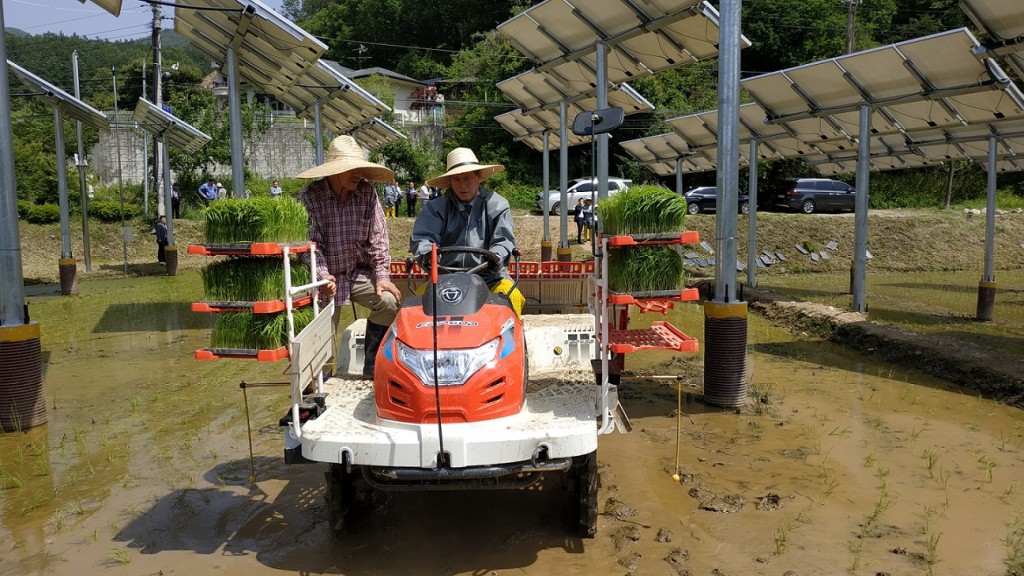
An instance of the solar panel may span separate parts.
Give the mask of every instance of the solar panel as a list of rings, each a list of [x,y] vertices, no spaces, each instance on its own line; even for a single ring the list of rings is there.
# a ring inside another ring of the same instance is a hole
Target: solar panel
[[[239,75],[253,85],[270,92],[289,88],[312,67],[326,50],[327,46],[258,0],[248,0],[244,3],[237,0],[206,0],[205,7],[231,9],[227,11],[204,10],[179,7],[175,10],[175,32],[183,36],[195,47],[217,62],[225,62],[228,47],[234,48],[238,63]]]
[[[549,147],[560,147],[560,116],[558,110],[546,107],[542,108],[538,107],[526,111],[516,110],[496,116],[496,120],[519,140],[539,151],[543,151],[543,132],[549,131]],[[622,107],[626,115],[644,112],[651,112],[655,107],[627,84],[621,84],[617,88],[608,90],[608,107]],[[580,113],[586,110],[594,110],[598,108],[596,96],[588,95],[580,95],[568,100],[566,117],[569,123]],[[572,146],[591,141],[586,137],[576,136],[570,132],[567,137],[567,145]]]
[[[192,154],[203,147],[212,138],[206,134],[147,100],[140,98],[139,103],[134,112],[132,118],[140,128],[158,137],[165,137],[169,145]]]
[[[695,62],[716,56],[719,31],[719,13],[709,3],[692,0],[662,0],[655,2],[636,2],[628,0],[591,0],[573,3],[566,0],[545,0],[498,26],[497,31],[506,36],[517,49],[533,61],[540,71],[549,74],[579,94],[596,85],[596,64],[595,43],[602,42],[607,48],[607,79],[611,82],[622,82],[688,63]],[[744,39],[744,47],[750,43]]]
[[[1020,43],[1021,38],[1024,34],[1024,6],[1017,0],[960,0],[960,6],[973,22],[987,33],[997,43]],[[1019,47],[1018,51],[1024,49],[1024,47]]]
[[[519,109],[496,116],[495,120],[518,140],[538,151],[544,151],[544,131],[548,132],[548,143],[549,149],[561,147],[559,112],[546,110],[525,114]],[[575,135],[571,131],[567,131],[566,146],[573,146],[589,142],[589,137]],[[579,111],[578,107],[573,105],[567,107],[567,118],[575,117],[569,110]]]
[[[991,39],[984,51],[984,56],[1003,56],[1019,77],[1024,77],[1024,5],[1018,0],[960,0],[960,6],[972,21]]]
[[[39,96],[50,102],[53,107],[59,109],[64,114],[98,130],[109,131],[109,122],[105,114],[22,67],[7,59],[8,66],[11,70],[28,89],[42,91]]]
[[[336,133],[345,133],[350,129],[391,110],[388,106],[338,71],[332,63],[321,59],[304,73],[291,87],[272,85],[270,91],[276,99],[294,109],[298,117],[312,119],[314,112],[314,104],[319,103],[321,120],[326,127]]]
[[[350,134],[364,147],[372,150],[380,147],[406,139],[405,135],[381,120],[375,118],[349,131]]]
[[[122,6],[122,0],[91,0],[98,6],[115,16],[119,16]],[[88,0],[80,0],[80,2],[84,4]]]
[[[588,85],[581,90],[565,85],[546,74],[531,70],[497,83],[497,87],[503,91],[507,97],[519,106],[527,114],[543,109],[556,109],[562,100],[572,103],[578,103],[582,109],[596,109],[595,86]],[[653,105],[626,83],[608,89],[608,106],[623,108],[626,115],[641,112],[649,112],[654,109]]]
[[[978,43],[970,32],[962,28],[863,52],[745,79],[740,83],[766,111],[770,120],[786,122],[790,124],[810,118],[822,119],[820,141],[848,139],[858,131],[857,109],[864,104],[875,108],[872,124],[873,134],[924,128],[949,127],[974,122],[999,120],[1023,114],[1024,97],[992,59],[980,60],[973,55]],[[806,125],[799,132],[807,134],[813,133],[815,127]]]

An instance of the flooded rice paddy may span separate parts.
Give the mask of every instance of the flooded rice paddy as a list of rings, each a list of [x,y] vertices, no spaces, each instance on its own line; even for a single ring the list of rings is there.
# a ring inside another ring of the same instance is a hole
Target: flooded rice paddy
[[[598,452],[601,474],[599,532],[593,541],[569,537],[561,518],[562,496],[556,482],[517,492],[399,493],[362,512],[351,535],[336,541],[327,528],[322,465],[284,465],[278,419],[285,411],[287,390],[273,386],[250,388],[245,399],[238,383],[283,383],[286,363],[261,364],[240,360],[196,362],[191,353],[206,344],[212,318],[189,311],[201,291],[198,274],[85,282],[78,297],[30,296],[30,313],[41,322],[49,424],[0,436],[0,575],[165,574],[503,575],[508,574],[890,574],[1020,574],[1024,563],[1024,419],[1021,412],[898,366],[875,363],[837,344],[792,335],[751,315],[749,325],[750,404],[738,412],[709,407],[699,401],[701,355],[639,354],[627,358],[627,368],[654,374],[684,374],[684,386],[651,380],[626,382],[619,391],[634,432],[602,437]],[[702,310],[687,304],[668,316],[687,333],[703,338]],[[251,420],[254,457],[250,462],[246,407]]]

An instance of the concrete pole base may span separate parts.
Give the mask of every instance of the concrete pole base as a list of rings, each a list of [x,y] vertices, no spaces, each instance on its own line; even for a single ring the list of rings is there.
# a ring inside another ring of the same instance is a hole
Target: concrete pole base
[[[568,262],[572,261],[572,251],[571,247],[559,247],[557,250],[557,261]]]
[[[5,432],[23,431],[47,422],[41,357],[40,328],[38,323],[33,323],[10,326],[0,326],[0,363],[4,368],[0,372],[0,428]]]
[[[705,319],[704,338],[704,401],[712,405],[731,408],[744,406],[747,400],[746,359],[748,314],[747,303],[743,302],[725,303],[705,301],[704,306]]]
[[[996,289],[996,282],[979,282],[977,305],[976,321],[992,321],[993,317]]]
[[[72,295],[78,293],[77,274],[77,269],[76,260],[72,258],[61,258],[59,261],[60,291],[61,295]]]
[[[165,249],[165,258],[167,273],[168,276],[176,276],[178,265],[178,254],[176,246],[167,246]]]
[[[547,262],[552,260],[553,245],[551,241],[541,241],[541,261]]]

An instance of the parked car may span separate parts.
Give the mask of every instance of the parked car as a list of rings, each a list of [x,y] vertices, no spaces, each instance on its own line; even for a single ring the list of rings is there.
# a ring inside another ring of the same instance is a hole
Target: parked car
[[[781,181],[773,189],[766,200],[767,207],[795,210],[808,214],[818,211],[827,211],[854,210],[855,204],[855,189],[847,183],[831,179],[811,178],[801,178]]]
[[[702,186],[691,189],[684,194],[687,204],[687,212],[692,215],[704,212],[712,212],[716,211],[717,197],[717,190],[715,186]],[[745,214],[749,213],[749,196],[741,193],[738,197],[738,212]]]
[[[567,193],[568,208],[570,215],[580,198],[590,198],[593,193],[596,199],[597,179],[583,178],[578,178],[571,181]],[[535,205],[542,211],[546,210],[552,214],[558,214],[560,209],[561,195],[558,189],[549,190],[546,194],[542,192],[537,194]],[[632,180],[612,177],[608,177],[608,189],[609,195],[613,195],[630,187]]]

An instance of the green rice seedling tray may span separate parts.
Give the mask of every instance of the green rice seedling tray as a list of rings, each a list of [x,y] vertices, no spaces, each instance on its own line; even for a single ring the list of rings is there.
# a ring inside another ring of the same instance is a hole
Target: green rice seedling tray
[[[621,354],[649,350],[669,350],[679,352],[698,352],[699,344],[696,339],[685,334],[668,322],[653,322],[650,328],[646,329],[622,330],[614,330],[609,332],[609,339],[608,348],[611,352]]]
[[[661,244],[695,244],[700,242],[699,232],[695,231],[683,231],[685,232],[654,233],[611,236],[607,238],[608,247]]]
[[[250,311],[256,314],[265,314],[283,312],[288,308],[283,300],[274,300],[272,301],[213,301],[192,303],[191,312],[208,313]],[[307,295],[293,300],[293,308],[306,306],[312,304],[312,295]]]
[[[228,348],[208,348],[200,349],[195,352],[195,360],[236,359],[254,359],[261,362],[272,362],[290,357],[287,346],[271,350],[244,349]]]
[[[299,242],[297,243],[229,243],[207,244],[193,244],[188,246],[188,253],[194,255],[204,255],[208,256],[227,255],[272,256],[284,254],[284,247],[288,247],[290,253],[300,253],[309,251],[314,243],[308,242]]]

